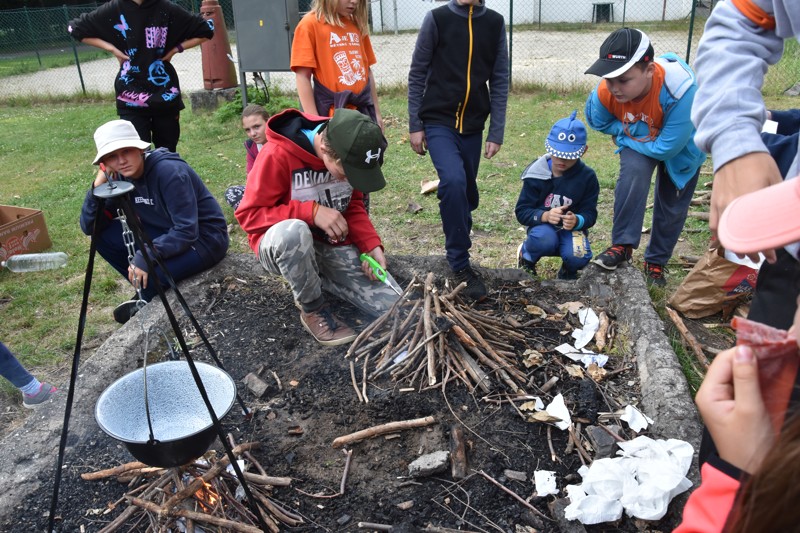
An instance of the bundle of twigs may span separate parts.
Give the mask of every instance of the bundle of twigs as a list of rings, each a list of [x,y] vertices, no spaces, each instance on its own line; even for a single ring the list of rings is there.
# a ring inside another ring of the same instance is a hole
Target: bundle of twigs
[[[183,467],[166,469],[150,467],[140,462],[128,463],[111,469],[82,474],[84,480],[97,480],[115,476],[119,481],[128,483],[132,489],[110,507],[128,503],[127,507],[99,533],[115,532],[130,522],[134,527],[146,520],[151,531],[175,530],[177,521],[183,522],[182,529],[191,533],[195,531],[195,526],[216,527],[226,531],[249,533],[261,533],[258,520],[237,493],[238,479],[228,468],[228,456],[219,457],[212,450],[202,459]],[[303,524],[302,518],[269,497],[273,486],[289,486],[291,478],[270,477],[248,451],[261,446],[257,441],[232,447],[234,455],[246,459],[259,473],[244,472],[245,478],[270,531],[276,533],[280,530],[279,523],[292,527]]]
[[[345,356],[363,364],[364,386],[362,392],[355,388],[361,398],[366,402],[366,381],[388,375],[395,380],[423,390],[454,379],[459,379],[472,391],[477,388],[487,393],[499,386],[514,394],[524,394],[525,374],[517,368],[514,347],[508,342],[525,340],[524,335],[516,331],[510,322],[464,305],[458,295],[465,286],[464,282],[449,292],[440,293],[434,283],[434,273],[429,273],[421,287],[419,278],[415,277],[406,289],[403,295],[390,310],[362,331],[350,347]],[[422,298],[411,299],[410,295],[422,288]]]

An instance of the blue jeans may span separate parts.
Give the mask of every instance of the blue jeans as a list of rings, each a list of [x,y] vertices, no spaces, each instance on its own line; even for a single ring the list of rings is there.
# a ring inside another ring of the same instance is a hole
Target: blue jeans
[[[19,362],[6,346],[0,341],[0,374],[17,388],[21,389],[32,382],[34,378]]]
[[[437,171],[440,180],[437,194],[445,239],[446,258],[453,271],[461,270],[469,265],[469,250],[471,246],[472,211],[478,208],[479,195],[476,181],[482,148],[482,133],[462,135],[452,128],[438,125],[425,126],[426,143],[433,163]]]
[[[122,227],[119,220],[115,219],[99,234],[96,242],[97,252],[116,270],[128,281],[128,252],[122,237]],[[206,265],[200,255],[193,247],[182,254],[162,260],[175,282],[179,281],[201,272],[214,265]],[[142,291],[143,300],[149,301],[157,295],[156,284],[150,273],[147,288]],[[169,286],[166,276],[153,259],[158,277],[164,289],[168,290]],[[144,230],[151,239],[155,239],[163,233],[160,229],[144,225]]]
[[[550,224],[542,224],[528,229],[527,238],[524,243],[522,251],[523,257],[527,260],[535,263],[543,256],[560,256],[567,271],[575,272],[586,266],[592,257],[592,253],[587,235],[582,231],[571,231],[557,228]]]
[[[645,212],[653,171],[657,169],[651,234],[650,241],[645,253],[645,262],[663,265],[668,262],[683,228],[699,175],[699,170],[682,190],[678,190],[670,178],[663,163],[628,148],[623,148],[620,152],[620,173],[616,184],[614,198],[614,215],[612,233],[612,244],[627,245],[637,248],[640,242]]]

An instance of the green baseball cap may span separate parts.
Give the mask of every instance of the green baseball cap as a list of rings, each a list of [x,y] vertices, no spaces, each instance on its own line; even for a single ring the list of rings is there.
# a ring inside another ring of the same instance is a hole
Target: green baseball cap
[[[339,108],[334,113],[327,127],[327,139],[330,146],[341,159],[344,171],[350,184],[353,188],[365,193],[377,191],[385,187],[386,183],[381,169],[382,157],[388,144],[381,131],[379,126],[367,116],[355,110],[344,108]]]

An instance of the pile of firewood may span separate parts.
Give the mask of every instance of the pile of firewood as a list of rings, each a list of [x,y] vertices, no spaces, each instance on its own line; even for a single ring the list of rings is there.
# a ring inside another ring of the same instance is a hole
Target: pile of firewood
[[[477,388],[487,393],[501,387],[512,394],[524,394],[525,375],[517,366],[517,356],[510,341],[524,341],[525,337],[516,330],[521,325],[509,317],[499,318],[465,305],[458,296],[465,284],[440,292],[434,283],[433,273],[429,273],[421,287],[419,278],[415,277],[406,289],[403,295],[390,310],[362,331],[349,348],[346,357],[351,358],[351,375],[357,393],[362,401],[366,401],[366,382],[385,375],[420,390],[438,386],[456,379],[460,380],[472,391]],[[355,362],[361,362],[363,378],[361,391],[356,383]],[[421,289],[422,298],[414,299],[408,297]]]
[[[118,481],[127,483],[130,490],[119,500],[111,504],[101,514],[109,513],[123,503],[128,505],[115,519],[99,532],[110,533],[123,528],[130,531],[130,524],[148,523],[150,531],[180,530],[193,533],[196,527],[216,527],[226,531],[246,533],[261,533],[262,529],[241,494],[237,477],[228,469],[229,461],[227,456],[218,457],[216,452],[210,451],[203,458],[183,467],[166,469],[149,466],[140,462],[127,463],[111,469],[82,474],[83,480],[97,480],[116,477]],[[273,486],[290,486],[291,478],[270,477],[248,451],[259,448],[260,442],[250,442],[233,447],[233,453],[257,469],[259,473],[243,472],[248,486],[255,499],[267,527],[274,533],[280,531],[279,523],[292,527],[304,524],[302,518],[269,497]]]

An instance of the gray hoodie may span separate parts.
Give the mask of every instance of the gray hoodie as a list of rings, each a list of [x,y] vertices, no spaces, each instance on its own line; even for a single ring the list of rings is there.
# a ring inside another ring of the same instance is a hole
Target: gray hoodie
[[[697,128],[695,143],[702,150],[713,156],[714,172],[728,162],[749,153],[768,152],[759,134],[767,117],[761,91],[768,66],[777,63],[781,57],[785,39],[800,37],[800,11],[795,0],[746,0],[775,18],[775,29],[763,29],[751,21],[736,8],[731,1],[727,0],[716,5],[707,23],[699,46],[697,59],[694,66],[698,81],[698,89],[693,103],[692,119]],[[798,161],[796,156],[787,176],[792,178],[798,174]]]

